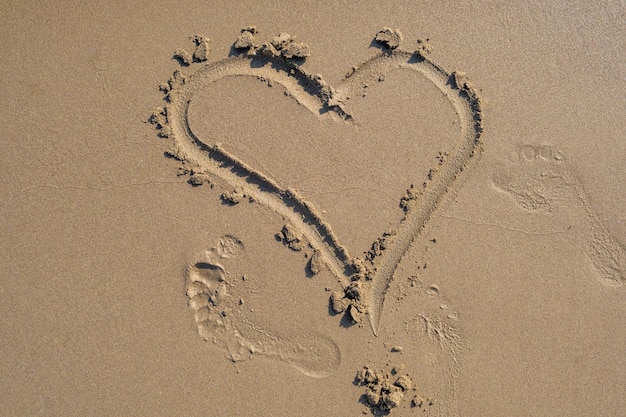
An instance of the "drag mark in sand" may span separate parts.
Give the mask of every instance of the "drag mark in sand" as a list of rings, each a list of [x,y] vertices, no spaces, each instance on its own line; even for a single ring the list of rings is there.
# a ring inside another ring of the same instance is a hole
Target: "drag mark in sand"
[[[151,119],[160,131],[160,136],[172,138],[171,156],[195,167],[194,169],[220,178],[255,201],[275,211],[294,227],[299,230],[316,252],[319,261],[325,265],[344,287],[344,295],[334,297],[343,303],[354,321],[359,321],[367,313],[373,333],[378,333],[386,293],[399,263],[415,241],[432,215],[452,188],[457,178],[481,151],[482,115],[481,101],[472,85],[462,73],[446,71],[427,57],[431,47],[420,42],[417,51],[409,52],[397,49],[402,37],[376,37],[383,51],[354,68],[335,89],[317,75],[309,74],[297,65],[311,52],[306,45],[295,42],[292,37],[283,33],[263,45],[257,45],[254,36],[256,28],[244,29],[234,45],[239,55],[203,65],[187,77],[177,70],[162,88],[167,105],[154,113]],[[385,234],[374,243],[364,259],[351,257],[332,229],[315,207],[295,190],[280,185],[263,173],[223,149],[218,142],[196,136],[189,125],[189,107],[199,91],[226,77],[246,76],[282,85],[287,95],[315,114],[336,121],[352,122],[354,118],[346,108],[350,97],[372,81],[383,81],[386,74],[398,69],[415,71],[430,80],[448,99],[454,107],[461,122],[461,132],[452,152],[440,155],[438,165],[430,171],[427,181],[420,187],[410,188],[402,202],[405,215],[397,228]]]

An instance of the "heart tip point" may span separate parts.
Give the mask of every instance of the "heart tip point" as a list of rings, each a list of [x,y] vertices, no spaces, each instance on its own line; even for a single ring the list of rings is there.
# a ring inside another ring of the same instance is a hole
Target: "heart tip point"
[[[378,337],[378,330],[379,330],[377,325],[372,321],[370,321],[370,325],[372,332],[375,337]]]

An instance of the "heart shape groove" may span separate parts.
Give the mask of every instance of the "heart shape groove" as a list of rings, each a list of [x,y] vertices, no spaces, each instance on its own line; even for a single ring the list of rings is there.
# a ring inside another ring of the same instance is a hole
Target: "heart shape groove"
[[[426,49],[422,48],[412,52],[397,49],[397,45],[387,43],[380,53],[368,59],[352,70],[337,87],[332,87],[318,75],[309,74],[297,65],[297,54],[293,56],[273,50],[268,53],[268,43],[260,48],[248,45],[245,53],[205,64],[188,77],[177,70],[167,84],[161,87],[165,94],[166,107],[157,109],[151,120],[160,131],[159,136],[174,139],[170,155],[180,160],[198,167],[201,171],[220,178],[256,201],[284,217],[306,238],[315,251],[317,258],[323,262],[342,285],[353,317],[367,313],[373,333],[377,336],[386,294],[398,265],[461,173],[482,149],[480,140],[483,129],[483,118],[481,101],[474,87],[461,72],[448,72],[428,58]],[[386,233],[374,243],[365,260],[351,257],[330,226],[310,201],[305,200],[296,190],[282,186],[266,175],[228,152],[217,143],[208,144],[196,136],[189,125],[189,109],[194,96],[201,90],[226,77],[235,76],[246,76],[264,79],[283,86],[288,94],[300,104],[315,114],[327,114],[348,121],[353,119],[344,106],[353,92],[397,69],[412,70],[424,76],[436,86],[452,104],[460,120],[461,134],[451,153],[441,156],[438,166],[429,172],[429,180],[420,191],[410,188],[403,200],[405,215],[396,229],[390,233]]]

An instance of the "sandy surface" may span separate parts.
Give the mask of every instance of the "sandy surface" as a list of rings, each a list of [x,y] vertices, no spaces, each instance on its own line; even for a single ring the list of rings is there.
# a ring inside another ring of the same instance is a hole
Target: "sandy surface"
[[[177,3],[25,4],[17,2],[0,6],[3,87],[1,189],[0,415],[15,416],[205,415],[340,416],[372,415],[479,416],[620,416],[626,408],[626,250],[626,189],[625,8],[622,2],[473,3],[362,2],[197,2]]]

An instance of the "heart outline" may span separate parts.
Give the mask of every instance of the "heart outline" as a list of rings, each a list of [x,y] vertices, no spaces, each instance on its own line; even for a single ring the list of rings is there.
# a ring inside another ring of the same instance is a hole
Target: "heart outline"
[[[388,248],[372,265],[361,304],[367,313],[372,331],[377,336],[384,305],[384,299],[397,267],[445,196],[449,193],[458,177],[474,157],[482,151],[481,137],[483,129],[482,102],[473,86],[462,73],[446,71],[427,57],[422,50],[410,52],[399,49],[383,49],[383,51],[361,63],[334,88],[324,81],[321,76],[309,74],[289,59],[273,56],[260,56],[253,53],[230,57],[206,64],[186,78],[178,69],[163,89],[167,106],[158,110],[151,119],[160,131],[160,136],[173,138],[173,146],[169,154],[177,159],[196,165],[208,173],[218,177],[285,218],[301,231],[345,290],[354,285],[353,280],[358,268],[329,225],[311,203],[307,201],[294,189],[282,187],[272,179],[223,149],[218,142],[210,146],[195,135],[188,123],[189,108],[195,93],[228,76],[249,76],[269,80],[281,84],[296,101],[314,113],[336,115],[347,121],[353,119],[344,107],[351,93],[370,81],[397,69],[409,69],[418,72],[434,84],[450,101],[461,121],[461,136],[455,143],[452,157],[431,172],[430,182],[426,183],[423,190],[409,199],[405,214],[396,231],[383,237]]]

